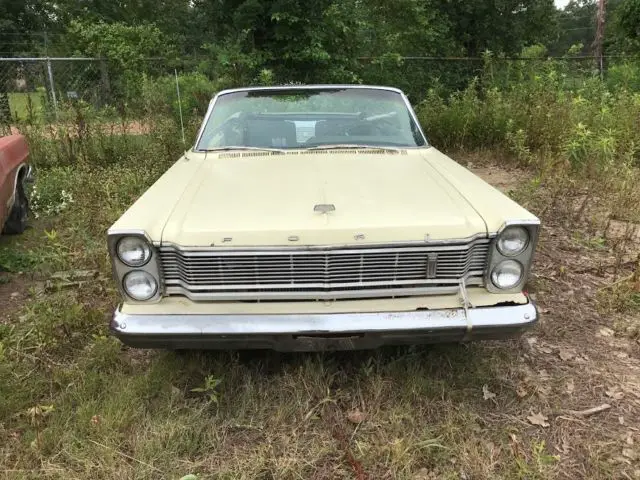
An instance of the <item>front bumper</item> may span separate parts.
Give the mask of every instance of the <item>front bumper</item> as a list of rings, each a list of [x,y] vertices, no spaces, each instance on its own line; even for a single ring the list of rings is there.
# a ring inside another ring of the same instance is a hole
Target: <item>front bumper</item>
[[[535,304],[530,301],[524,304],[477,307],[466,310],[462,308],[370,313],[292,314],[141,314],[123,313],[120,307],[115,311],[111,324],[111,330],[124,344],[139,348],[194,349],[273,349],[279,351],[312,351],[364,349],[390,345],[460,342],[474,340],[499,339],[519,334],[537,322],[538,316]]]

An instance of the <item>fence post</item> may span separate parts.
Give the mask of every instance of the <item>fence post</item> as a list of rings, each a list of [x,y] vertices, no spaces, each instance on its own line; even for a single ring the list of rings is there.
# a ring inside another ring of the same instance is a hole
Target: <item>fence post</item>
[[[58,120],[58,110],[57,99],[53,74],[52,69],[51,61],[48,56],[46,60],[47,64],[47,71],[48,77],[54,109],[56,120]]]

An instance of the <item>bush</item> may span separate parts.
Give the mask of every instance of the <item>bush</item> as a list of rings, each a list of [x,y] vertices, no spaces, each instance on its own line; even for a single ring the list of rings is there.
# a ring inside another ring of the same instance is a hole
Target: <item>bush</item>
[[[206,112],[210,101],[221,88],[220,83],[210,80],[202,74],[197,72],[179,75],[179,82],[183,115],[186,124],[191,125],[200,121]],[[170,115],[178,125],[180,118],[179,104],[177,96],[176,80],[174,76],[165,76],[154,79],[145,76],[143,83],[142,98],[145,112],[149,115]]]
[[[504,89],[485,77],[473,80],[464,91],[444,97],[435,90],[429,91],[425,99],[417,107],[417,114],[433,144],[444,149],[467,149],[492,148],[507,152],[528,163],[536,156],[543,157],[554,156],[569,163],[573,168],[600,171],[624,164],[638,165],[639,161],[637,134],[640,115],[640,94],[622,88],[614,89],[596,77],[585,77],[577,87],[568,88],[561,64],[546,61],[544,67],[527,79],[523,75],[519,84]]]

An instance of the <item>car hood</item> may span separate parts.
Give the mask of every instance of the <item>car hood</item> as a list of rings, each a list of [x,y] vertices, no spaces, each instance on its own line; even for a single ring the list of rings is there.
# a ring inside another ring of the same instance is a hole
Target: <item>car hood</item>
[[[259,152],[208,154],[168,217],[162,233],[162,243],[186,246],[281,246],[400,242],[466,238],[479,233],[487,234],[487,227],[482,217],[430,160],[430,155],[442,155],[433,148],[401,151],[296,151],[276,155]]]

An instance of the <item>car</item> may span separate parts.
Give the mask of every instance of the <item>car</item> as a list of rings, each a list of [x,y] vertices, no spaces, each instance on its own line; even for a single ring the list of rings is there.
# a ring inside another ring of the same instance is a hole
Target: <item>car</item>
[[[175,349],[271,349],[282,351],[362,349],[388,345],[497,339],[519,334],[538,321],[537,308],[525,291],[541,222],[534,215],[429,144],[406,96],[399,89],[375,86],[323,85],[244,88],[222,91],[212,99],[194,145],[108,229],[107,241],[115,279],[123,298],[110,323],[111,331],[131,347]]]
[[[32,176],[32,169],[28,162],[29,154],[29,148],[25,137],[18,134],[0,137],[0,230],[6,234],[20,234],[26,229],[29,204],[26,186]]]

